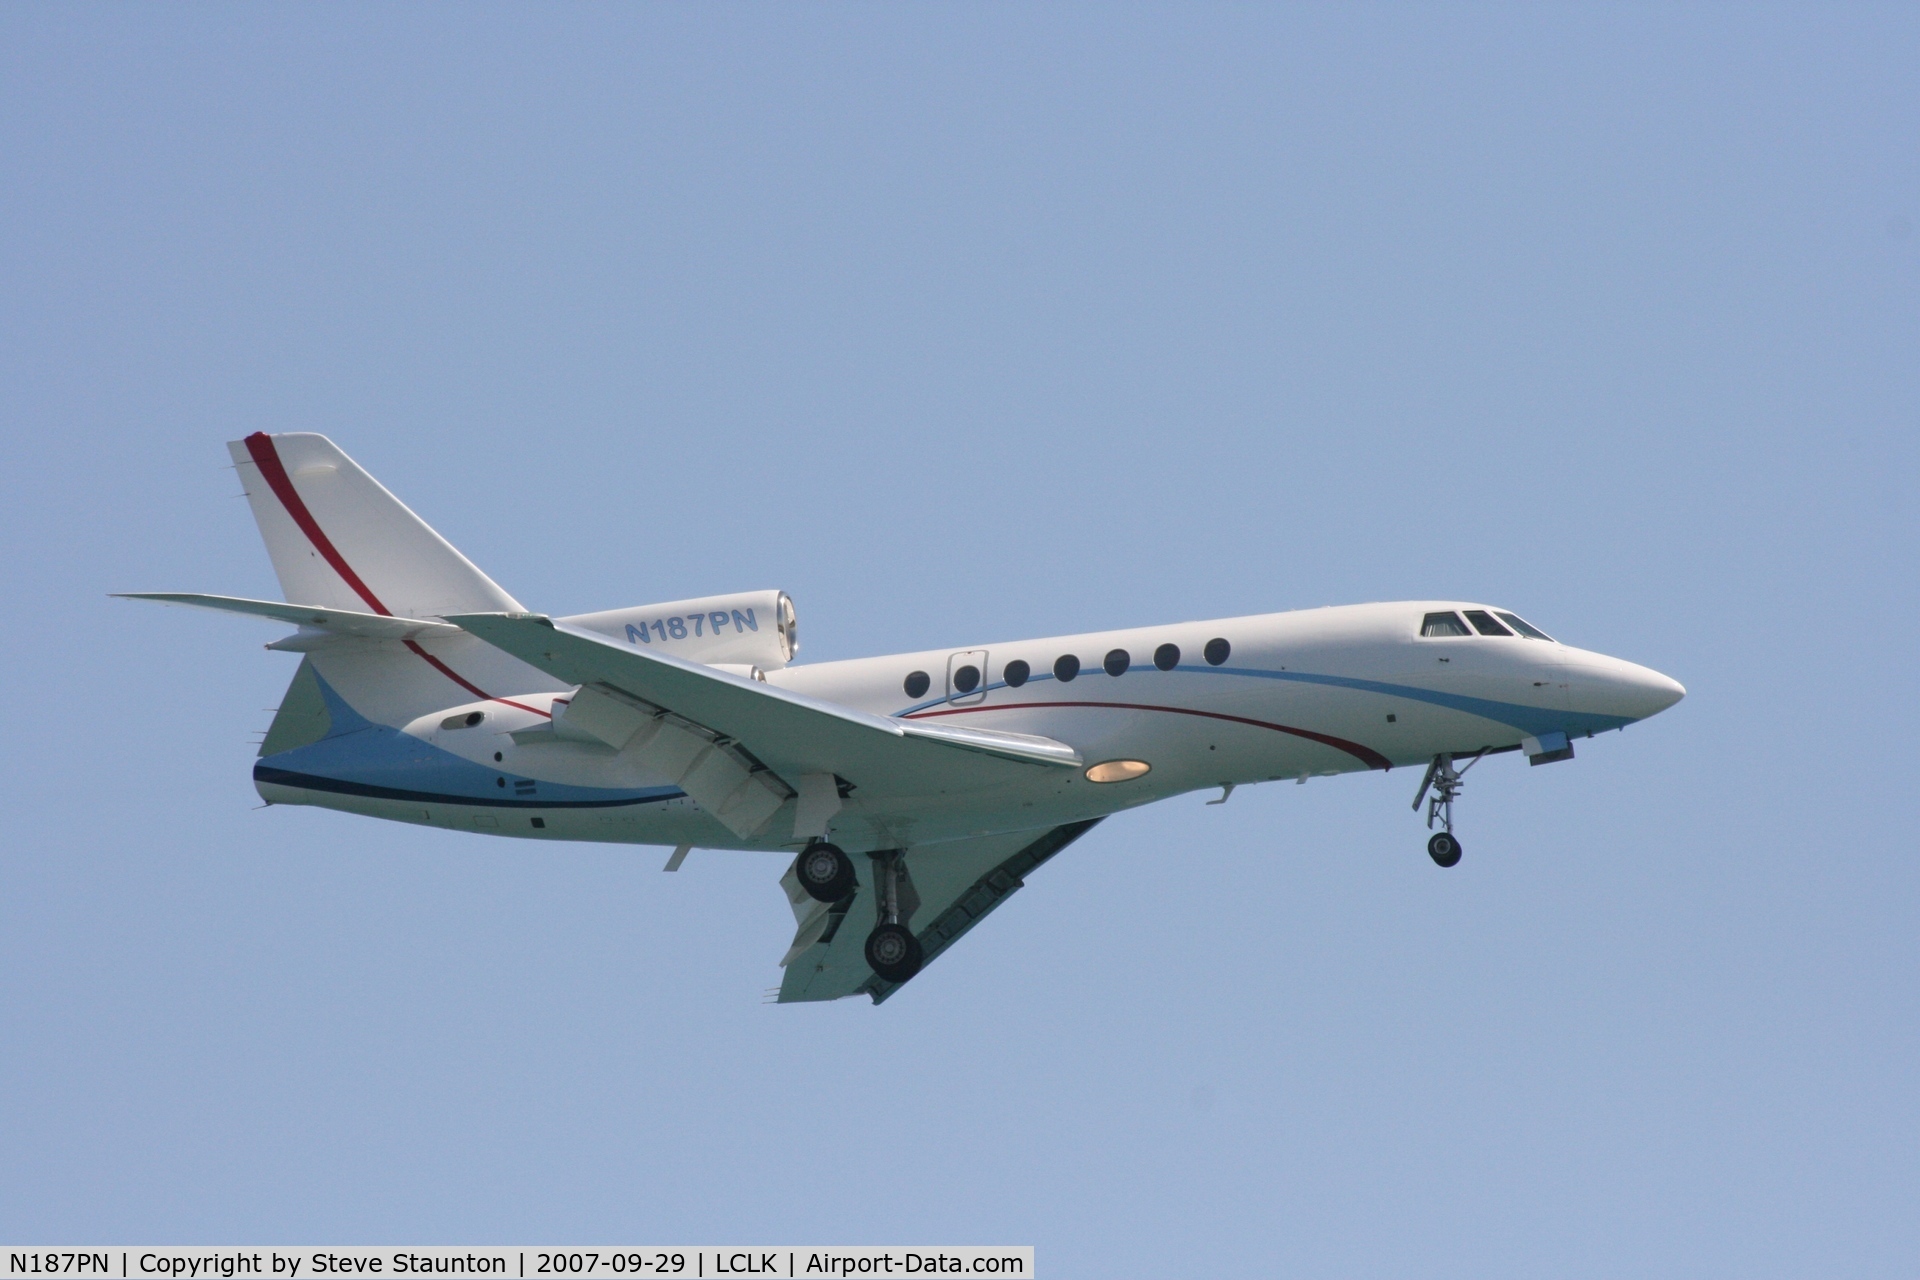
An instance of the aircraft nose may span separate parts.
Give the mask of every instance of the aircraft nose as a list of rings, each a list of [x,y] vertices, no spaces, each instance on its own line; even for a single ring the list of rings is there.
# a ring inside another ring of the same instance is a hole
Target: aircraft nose
[[[1642,716],[1656,714],[1676,704],[1686,696],[1686,690],[1680,683],[1661,673],[1648,668],[1635,666],[1634,670],[1638,694],[1650,708]]]
[[[1683,699],[1687,691],[1680,683],[1653,669],[1617,659],[1610,659],[1602,670],[1594,673],[1609,711],[1635,720],[1644,719],[1667,709]]]
[[[1560,669],[1574,710],[1631,722],[1648,718],[1678,703],[1687,693],[1680,683],[1653,669],[1602,654],[1562,648]]]

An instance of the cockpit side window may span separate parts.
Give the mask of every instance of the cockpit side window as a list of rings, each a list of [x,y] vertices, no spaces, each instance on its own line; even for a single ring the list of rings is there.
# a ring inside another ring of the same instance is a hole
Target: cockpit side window
[[[1497,611],[1499,618],[1511,626],[1523,636],[1529,638],[1552,642],[1553,638],[1516,615],[1506,611]]]
[[[1465,616],[1476,631],[1485,636],[1512,636],[1512,632],[1492,617],[1490,613],[1484,610],[1465,610]]]
[[[1437,612],[1425,615],[1421,630],[1422,637],[1464,637],[1472,635],[1456,613],[1448,612]]]

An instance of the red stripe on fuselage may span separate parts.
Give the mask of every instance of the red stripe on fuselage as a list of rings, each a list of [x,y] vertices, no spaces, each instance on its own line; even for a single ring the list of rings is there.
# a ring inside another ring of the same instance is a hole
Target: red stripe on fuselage
[[[1314,741],[1338,749],[1359,759],[1370,768],[1390,769],[1392,762],[1369,747],[1336,737],[1295,727],[1229,714],[1158,705],[1084,701],[1080,702],[1024,702],[915,713],[902,718],[912,719],[959,715],[990,711],[1009,711],[1030,708],[1107,708],[1170,713],[1228,721],[1271,730]]]
[[[265,432],[257,432],[244,439],[248,452],[282,506],[314,547],[350,588],[376,613],[382,616],[394,616],[357,574],[327,536],[294,487],[270,437]],[[550,718],[550,712],[490,694],[460,676],[439,659],[428,653],[413,640],[405,640],[405,646],[459,686],[479,698],[498,702]]]

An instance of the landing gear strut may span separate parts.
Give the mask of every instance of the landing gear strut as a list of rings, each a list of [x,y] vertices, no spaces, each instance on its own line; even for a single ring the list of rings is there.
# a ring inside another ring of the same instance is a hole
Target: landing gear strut
[[[904,983],[916,975],[923,962],[923,948],[906,923],[920,903],[904,868],[904,851],[894,850],[872,854],[879,890],[876,905],[881,920],[865,942],[865,957],[869,965],[880,978],[890,982]]]
[[[1442,753],[1434,756],[1411,807],[1417,811],[1425,799],[1427,803],[1427,824],[1430,829],[1439,821],[1443,829],[1432,836],[1428,843],[1428,853],[1437,865],[1447,869],[1457,865],[1462,855],[1462,846],[1453,832],[1452,805],[1463,789],[1463,775],[1487,752],[1484,748],[1467,759],[1464,766],[1456,769],[1452,754]]]

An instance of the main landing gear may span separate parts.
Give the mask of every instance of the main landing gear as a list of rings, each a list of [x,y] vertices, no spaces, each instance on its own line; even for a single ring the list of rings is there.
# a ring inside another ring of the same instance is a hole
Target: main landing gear
[[[880,920],[865,942],[864,954],[868,964],[881,979],[902,984],[916,975],[924,960],[923,948],[907,924],[920,903],[905,866],[903,850],[888,850],[871,854],[877,887],[876,912]],[[844,851],[834,844],[816,840],[805,847],[794,863],[794,875],[806,893],[820,903],[842,904],[858,887],[854,863]]]
[[[872,854],[880,890],[876,905],[881,920],[866,940],[864,954],[869,965],[879,977],[889,982],[904,983],[917,974],[923,962],[923,948],[906,923],[919,901],[906,875],[901,850]]]
[[[915,975],[922,964],[923,956],[921,945],[906,927],[897,923],[881,923],[869,936],[865,944],[865,958],[876,974],[890,982],[903,983]]]
[[[856,886],[856,874],[852,860],[838,847],[822,840],[808,845],[798,857],[794,869],[796,878],[807,893],[817,901],[832,904],[846,897]]]
[[[1428,807],[1427,824],[1430,830],[1438,820],[1444,828],[1429,839],[1427,852],[1437,865],[1447,869],[1457,865],[1462,855],[1462,846],[1453,832],[1452,805],[1463,789],[1463,775],[1487,752],[1484,748],[1467,759],[1464,766],[1456,769],[1452,754],[1442,753],[1434,756],[1411,807],[1417,811],[1425,799]]]

